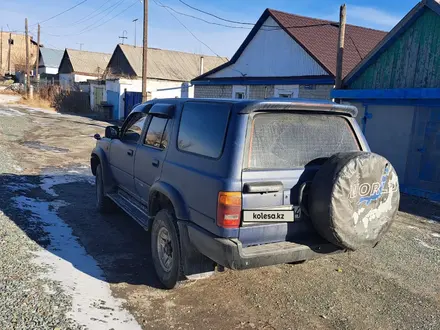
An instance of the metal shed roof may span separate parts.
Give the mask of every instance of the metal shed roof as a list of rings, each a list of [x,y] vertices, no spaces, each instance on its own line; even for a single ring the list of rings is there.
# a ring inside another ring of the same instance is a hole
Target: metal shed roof
[[[54,49],[46,48],[42,47],[44,48],[40,48],[40,55],[42,59],[44,66],[47,67],[58,68],[61,62],[64,52],[63,50]]]
[[[149,48],[147,56],[147,74],[148,78],[178,81],[189,81],[200,74],[200,58],[204,57],[204,71],[208,71],[228,61],[228,59],[224,57],[209,56],[155,48]],[[143,48],[119,44],[118,46],[122,51],[133,70],[138,77],[142,76],[142,58]]]
[[[105,70],[111,58],[111,54],[95,52],[85,51],[70,49],[66,49],[65,51],[72,65],[73,72],[89,74],[102,74]]]

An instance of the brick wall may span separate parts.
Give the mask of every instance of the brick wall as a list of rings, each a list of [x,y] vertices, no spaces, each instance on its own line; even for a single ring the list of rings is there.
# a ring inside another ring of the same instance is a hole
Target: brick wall
[[[311,85],[315,87],[312,89],[307,89],[304,85],[300,85],[299,88],[299,98],[318,99],[319,99],[331,100],[330,93],[333,88],[333,85]]]
[[[263,99],[273,97],[274,93],[274,86],[272,85],[253,85],[249,86],[249,99]]]
[[[194,88],[194,98],[232,98],[232,85],[196,85]],[[320,99],[328,100],[331,99],[330,94],[333,87],[332,85],[313,85],[314,89],[309,89],[303,85],[299,85],[299,98]],[[248,88],[248,99],[261,99],[274,97],[274,85],[250,85]]]
[[[231,98],[232,96],[232,85],[196,85],[194,88],[194,97],[197,98]]]

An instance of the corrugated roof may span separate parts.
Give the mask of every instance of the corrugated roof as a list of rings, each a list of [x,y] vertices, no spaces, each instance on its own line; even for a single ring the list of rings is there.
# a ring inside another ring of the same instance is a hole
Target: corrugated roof
[[[228,61],[228,59],[224,57],[209,56],[205,55],[187,53],[178,51],[166,50],[154,48],[149,48],[147,56],[147,78],[181,81],[189,81],[200,74],[200,57],[204,56],[204,72],[208,71]],[[137,76],[142,76],[142,58],[143,48],[120,44],[118,44]]]
[[[44,67],[49,67],[58,68],[61,62],[64,52],[63,50],[52,49],[48,48],[40,48],[40,53],[44,62]]]
[[[318,19],[296,15],[271,9],[266,9],[245,40],[234,55],[229,62],[217,68],[198,77],[193,80],[201,80],[206,78],[210,75],[236,62],[256,34],[263,25],[267,18],[271,17],[313,58],[331,75],[336,76],[336,69],[337,49],[339,29],[339,23],[326,20]],[[346,76],[385,36],[388,32],[347,24],[343,62],[343,76]]]
[[[339,23],[330,21],[300,16],[275,10],[269,9],[268,10],[272,17],[295,39],[330,72],[335,76],[336,72],[337,46],[338,45]],[[353,25],[347,24],[343,62],[343,76],[345,76],[377,45],[385,36],[387,32],[367,28]],[[293,28],[296,26],[311,26],[306,28]]]
[[[73,72],[89,74],[102,74],[105,70],[111,58],[111,54],[95,52],[85,51],[70,49],[66,49],[67,54],[69,58],[73,68]]]

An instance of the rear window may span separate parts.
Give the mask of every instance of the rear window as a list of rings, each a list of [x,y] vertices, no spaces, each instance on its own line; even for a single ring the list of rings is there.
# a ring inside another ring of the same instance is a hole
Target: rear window
[[[258,114],[254,117],[251,132],[250,143],[247,168],[262,169],[278,169],[302,167],[319,158],[328,157],[336,153],[359,150],[359,145],[348,121],[342,117],[334,115],[324,115],[271,113]]]
[[[194,103],[188,102],[184,106],[180,123],[178,137],[178,148],[179,150],[196,154],[212,158],[219,158],[222,152],[229,116],[229,105],[216,103]]]

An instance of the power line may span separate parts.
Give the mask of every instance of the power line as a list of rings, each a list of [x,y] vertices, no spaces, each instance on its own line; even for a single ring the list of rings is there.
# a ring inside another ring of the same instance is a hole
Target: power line
[[[246,25],[255,25],[254,23],[246,22],[242,22],[226,19],[211,13],[205,11],[192,6],[188,4],[182,0],[179,0],[181,3],[190,8],[194,10],[210,16],[217,18],[217,19],[231,23]],[[272,27],[276,27],[274,26],[269,26]]]
[[[205,19],[188,14],[178,11],[171,7],[166,5],[160,4],[156,2],[155,2],[157,6],[168,9],[180,15],[188,17],[201,21],[205,22],[205,23],[219,26],[231,28],[242,29],[252,29],[252,27],[235,26],[218,23],[205,20]]]
[[[102,23],[96,26],[91,27],[93,24],[77,33],[68,34],[60,35],[45,33],[50,36],[59,37],[74,36],[81,35],[85,33],[89,32],[100,27],[104,25],[112,20],[125,12],[139,2],[137,1],[139,0],[135,0],[131,5],[126,8]],[[126,0],[121,0],[124,1]]]
[[[356,44],[353,39],[350,35],[346,33],[346,34],[353,44],[353,45],[355,48],[361,60],[363,60],[363,56],[361,54]]]
[[[88,0],[84,0],[79,3],[59,13],[49,18],[38,23],[31,25],[34,26],[38,24],[41,24],[53,19],[71,10],[72,10],[82,4],[86,2]]]
[[[92,27],[101,21],[110,14],[118,7],[124,2],[127,0],[120,0],[120,1],[116,3],[112,6],[106,9],[107,10],[111,8],[112,8],[111,10],[107,12],[104,16],[100,18],[95,22],[82,29],[80,32],[84,31]]]
[[[90,13],[84,17],[83,17],[78,20],[71,23],[60,25],[54,26],[50,26],[47,28],[70,28],[70,27],[89,20],[97,16],[111,8],[112,6],[100,12],[98,12],[101,8],[108,4],[112,2],[114,0],[108,0],[110,1],[105,0],[104,1],[100,6]]]
[[[281,27],[278,25],[264,25],[263,23],[262,27],[269,28],[273,28],[271,29],[265,29],[266,31],[279,30],[285,28],[285,29],[294,28],[308,28],[312,27],[329,26],[333,26],[337,27],[339,23],[328,22],[324,22],[326,23],[318,23],[314,24],[302,25],[291,26]],[[197,8],[188,4],[182,0],[179,0],[181,3],[190,8],[194,10],[213,17],[217,19],[231,23],[244,25],[248,25],[255,26],[255,23],[248,22],[244,22],[232,20],[227,19],[214,14],[208,12]],[[230,27],[232,26],[228,26],[226,27]],[[196,18],[199,19],[201,18]]]
[[[168,8],[164,7],[164,9],[168,11],[168,13],[174,17],[192,36],[198,41],[206,47],[214,54],[218,57],[221,58],[223,58],[218,54],[210,47],[204,42],[197,37],[192,31],[171,12]],[[164,6],[159,1],[153,0],[158,6]]]

